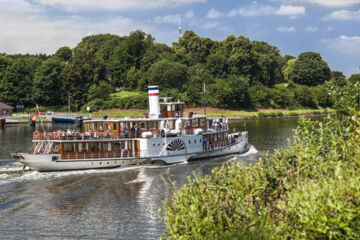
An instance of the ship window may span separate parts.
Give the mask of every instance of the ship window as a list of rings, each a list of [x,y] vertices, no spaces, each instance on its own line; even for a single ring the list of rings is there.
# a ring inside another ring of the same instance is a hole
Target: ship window
[[[88,144],[86,143],[79,143],[79,152],[88,152]]]
[[[86,124],[86,129],[87,131],[91,131],[91,124],[89,123]]]
[[[153,143],[153,146],[155,146],[155,143]]]
[[[64,143],[64,152],[68,152],[67,153],[71,152],[75,152],[75,143]]]
[[[140,126],[141,130],[147,130],[146,126],[146,122],[140,122]]]
[[[91,152],[99,152],[100,150],[100,143],[98,143],[95,142],[90,144],[91,145],[90,150],[91,148]]]
[[[195,138],[194,143],[196,143],[196,139]]]
[[[99,122],[99,131],[102,132],[104,131],[104,126],[103,122]]]
[[[193,119],[192,122],[192,127],[194,128],[199,126],[198,121],[198,119]]]
[[[200,119],[200,126],[202,127],[206,126],[206,120],[204,119]]]
[[[104,142],[103,145],[103,151],[111,151],[111,143],[109,142]]]
[[[102,143],[94,143],[96,153],[97,152],[99,152],[101,148],[100,149],[100,144]]]
[[[174,129],[174,121],[168,121],[167,124],[167,128],[172,129]]]
[[[189,144],[191,144],[191,140],[189,140]]]
[[[93,131],[97,131],[97,122],[94,122],[93,125]]]
[[[116,151],[120,151],[121,149],[121,143],[119,142],[115,142],[114,145],[114,149],[112,150]]]
[[[117,130],[117,124],[116,123],[112,123],[112,130]]]
[[[155,130],[156,128],[156,122],[154,121],[150,121],[149,124],[149,130]]]

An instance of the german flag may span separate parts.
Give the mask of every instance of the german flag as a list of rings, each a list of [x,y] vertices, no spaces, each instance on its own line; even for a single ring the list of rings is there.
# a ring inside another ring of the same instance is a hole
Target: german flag
[[[39,114],[39,113],[37,110],[33,116],[32,117],[33,122],[34,121],[38,118]]]

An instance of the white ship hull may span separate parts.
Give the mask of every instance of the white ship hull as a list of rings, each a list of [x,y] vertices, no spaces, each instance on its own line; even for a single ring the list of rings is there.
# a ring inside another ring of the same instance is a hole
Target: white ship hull
[[[108,158],[78,159],[54,160],[55,159],[60,159],[60,154],[44,154],[22,153],[15,153],[11,155],[19,162],[27,166],[32,170],[41,171],[49,171],[72,170],[87,169],[110,168],[153,163],[162,162],[166,164],[172,164],[205,158],[210,158],[239,153],[243,153],[249,150],[250,146],[247,141],[247,135],[242,137],[242,139],[232,144],[214,149],[205,150],[189,153],[183,153],[168,155],[145,157]]]

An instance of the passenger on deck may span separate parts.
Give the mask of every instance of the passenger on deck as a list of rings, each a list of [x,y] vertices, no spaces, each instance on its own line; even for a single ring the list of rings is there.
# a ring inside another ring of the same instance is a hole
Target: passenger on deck
[[[141,137],[141,132],[140,129],[141,131],[140,127],[136,126],[135,125],[136,133],[136,137],[139,138]]]
[[[129,138],[129,132],[127,128],[128,127],[124,127],[124,136],[125,138]]]

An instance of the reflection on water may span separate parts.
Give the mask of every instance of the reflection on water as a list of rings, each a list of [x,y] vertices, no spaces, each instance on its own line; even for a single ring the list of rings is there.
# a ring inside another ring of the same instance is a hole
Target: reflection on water
[[[158,239],[164,230],[164,225],[158,218],[158,210],[163,200],[167,199],[172,193],[172,181],[176,182],[177,187],[187,182],[187,178],[195,172],[200,175],[207,175],[214,167],[218,167],[225,163],[235,161],[254,162],[258,156],[256,149],[261,151],[287,147],[288,143],[286,139],[292,136],[292,130],[297,126],[297,119],[274,119],[272,120],[247,120],[246,125],[249,135],[249,141],[254,146],[248,154],[215,159],[210,161],[206,160],[167,166],[151,165],[103,170],[70,171],[41,173],[30,171],[22,171],[21,164],[10,162],[9,153],[17,151],[28,151],[31,146],[32,132],[36,129],[25,125],[15,126],[6,126],[0,133],[0,230],[3,239],[150,239]],[[243,130],[243,121],[230,121],[230,127],[239,130]],[[74,125],[55,125],[56,129],[74,128]],[[49,132],[53,127],[50,123],[44,126]],[[39,124],[36,128],[42,128]]]

